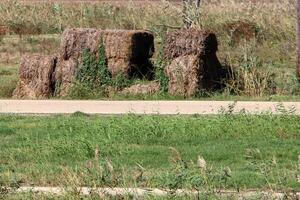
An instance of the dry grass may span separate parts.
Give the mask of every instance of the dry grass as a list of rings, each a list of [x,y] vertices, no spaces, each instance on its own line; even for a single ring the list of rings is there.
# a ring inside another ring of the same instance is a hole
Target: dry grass
[[[221,0],[204,1],[200,12],[189,7],[187,16],[192,22],[192,27],[200,27],[214,31],[217,35],[219,42],[219,56],[222,63],[231,66],[235,79],[227,84],[229,92],[241,95],[258,96],[299,94],[299,86],[296,80],[294,71],[295,55],[295,23],[296,19],[294,6],[293,1],[255,1]],[[60,33],[68,27],[92,27],[107,29],[146,29],[155,33],[157,50],[166,32],[182,27],[181,13],[182,9],[179,5],[164,1],[157,4],[144,4],[139,6],[135,3],[130,1],[121,5],[98,2],[91,4],[49,3],[29,4],[25,5],[19,2],[10,0],[5,0],[0,3],[0,27],[6,27],[10,33],[19,35],[24,38],[24,34],[47,34]],[[20,53],[34,51],[54,51],[56,43],[51,43],[43,49],[38,47],[42,44],[25,41],[26,45],[8,45],[5,37],[1,40],[6,49],[6,54],[1,52],[1,63],[11,61],[2,59],[3,53],[6,57],[14,57],[14,62],[18,62]]]

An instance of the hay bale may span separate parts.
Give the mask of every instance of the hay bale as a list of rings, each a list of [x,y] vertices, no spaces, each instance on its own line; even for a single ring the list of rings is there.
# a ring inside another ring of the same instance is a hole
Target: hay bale
[[[192,29],[186,29],[188,30],[184,30],[172,32],[167,34],[166,42],[164,48],[164,55],[167,60],[172,60],[180,56],[189,55],[198,55],[214,53],[218,50],[218,44],[217,39],[215,34],[209,31],[204,30]]]
[[[61,38],[60,51],[60,56],[61,56],[63,60],[75,59],[79,59],[81,56],[84,49],[97,49],[94,47],[90,45],[92,44],[97,44],[94,46],[98,45],[98,41],[96,40],[95,35],[96,35],[98,30],[97,29],[85,28],[79,29],[66,29],[63,33]]]
[[[259,29],[255,23],[248,21],[237,21],[235,22],[231,22],[224,25],[224,28],[230,36],[231,44],[232,45],[237,45],[244,40],[249,41],[258,36],[258,31]],[[262,38],[257,38],[258,40]]]
[[[166,67],[165,72],[169,79],[169,83],[168,90],[171,95],[190,96],[196,95],[201,90],[209,90],[219,89],[221,86],[221,81],[224,76],[224,71],[216,56],[216,52],[218,48],[217,40],[215,34],[207,31],[192,29],[184,30],[174,32],[167,35],[166,43],[164,49],[164,53],[165,59],[169,60],[171,64]]]
[[[92,54],[97,55],[102,41],[105,46],[105,55],[109,71],[110,71],[113,77],[122,72],[128,78],[139,75],[140,76],[151,77],[152,69],[149,59],[152,55],[154,50],[154,38],[152,34],[146,31],[124,30],[103,30],[87,28],[78,28],[76,29],[68,29],[63,33],[60,48],[60,58],[61,62],[59,62],[57,69],[59,76],[56,76],[61,83],[63,88],[67,88],[68,87],[63,85],[69,85],[70,77],[74,76],[73,72],[77,72],[78,65],[82,59],[82,51],[88,48]],[[69,71],[62,68],[67,68],[70,70],[70,74],[66,75]],[[69,77],[66,83],[63,77]],[[73,65],[64,65],[71,62]]]
[[[73,82],[75,81],[76,71],[78,65],[78,61],[74,59],[64,60],[60,57],[59,57],[56,69],[53,76],[55,77],[55,81],[58,86],[59,86],[59,90],[58,94],[61,96],[66,96],[68,95],[68,91]]]
[[[188,55],[186,56],[181,56],[176,58],[165,68],[165,72],[169,79],[169,86],[168,88],[169,94],[173,95],[188,96],[193,96],[199,89],[201,85],[200,81],[201,77],[200,77],[203,72],[203,64],[201,65],[200,61],[201,61],[197,55]]]
[[[121,91],[121,94],[130,95],[147,95],[154,94],[160,91],[160,83],[156,81],[151,81],[151,82],[144,84],[136,84],[129,87],[125,88]]]
[[[54,89],[54,85],[52,80],[52,76],[56,66],[57,58],[56,56],[46,56],[38,54],[32,55],[26,55],[22,56],[21,60],[21,64],[19,70],[19,81],[16,88],[13,93],[13,97],[18,98],[27,98],[34,99],[47,98],[53,95]]]

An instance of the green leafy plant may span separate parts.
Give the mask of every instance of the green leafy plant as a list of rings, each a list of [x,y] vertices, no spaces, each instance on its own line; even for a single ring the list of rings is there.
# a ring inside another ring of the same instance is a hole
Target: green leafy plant
[[[76,75],[76,79],[79,83],[92,90],[103,87],[103,86],[110,85],[111,83],[111,75],[107,68],[106,60],[105,55],[105,47],[103,42],[101,42],[98,51],[98,55],[95,55],[91,53],[89,49],[85,49],[83,52],[83,56],[82,63]]]
[[[123,73],[119,73],[113,78],[111,73],[108,69],[105,52],[105,46],[103,40],[101,40],[97,53],[92,53],[89,49],[85,49],[82,54],[82,61],[76,74],[76,80],[73,84],[73,86],[70,90],[69,97],[74,98],[78,98],[82,99],[87,98],[97,98],[107,96],[107,88],[112,87],[119,90],[132,84],[132,80],[127,78]]]

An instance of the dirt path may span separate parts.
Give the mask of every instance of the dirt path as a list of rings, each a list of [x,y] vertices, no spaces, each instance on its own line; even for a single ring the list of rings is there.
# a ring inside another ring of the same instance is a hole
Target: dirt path
[[[288,113],[300,115],[300,102],[285,102],[281,103],[275,102],[253,102],[241,101],[237,102],[229,101],[78,101],[56,100],[0,100],[0,114],[57,114],[70,114],[78,111],[90,114],[126,114],[130,113],[139,114],[162,114],[167,115],[184,114],[189,115],[198,114],[202,115],[211,114],[219,114],[222,112],[231,112],[235,113],[240,112],[245,112],[249,114],[259,114],[269,112],[276,114]]]
[[[173,190],[165,190],[157,188],[94,188],[82,187],[74,189],[74,188],[50,187],[21,187],[16,189],[0,187],[1,190],[6,191],[6,193],[26,193],[30,192],[47,194],[58,195],[63,195],[73,191],[74,193],[83,195],[87,196],[92,194],[96,194],[100,197],[113,197],[132,196],[138,198],[146,196],[166,196],[170,195],[183,196],[192,196],[197,197],[205,195],[206,191],[187,190],[183,189]],[[248,191],[240,191],[240,192],[228,190],[217,190],[212,193],[217,196],[225,198],[244,199],[248,199],[256,197],[263,199],[300,199],[300,192],[288,193],[272,191],[254,191],[256,190]]]

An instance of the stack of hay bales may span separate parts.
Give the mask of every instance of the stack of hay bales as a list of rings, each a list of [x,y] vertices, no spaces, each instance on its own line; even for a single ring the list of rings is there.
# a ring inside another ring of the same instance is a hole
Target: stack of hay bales
[[[164,49],[164,55],[166,60],[170,61],[170,64],[166,67],[165,72],[169,79],[168,91],[171,95],[190,96],[196,95],[200,90],[211,90],[220,88],[221,83],[220,83],[224,73],[216,55],[216,51],[218,50],[218,43],[215,34],[208,31],[195,29],[184,30],[178,31],[167,34],[166,43]]]
[[[107,63],[108,69],[111,73],[113,77],[121,73],[127,77],[137,76],[150,77],[153,71],[149,58],[151,58],[154,51],[154,36],[150,33],[146,31],[130,30],[104,30],[85,28],[79,28],[77,29],[67,29],[62,36],[60,48],[58,52],[58,56],[28,55],[23,56],[21,63],[19,74],[20,79],[17,87],[14,92],[14,98],[45,98],[53,95],[55,87],[59,84],[59,91],[58,95],[62,96],[66,96],[71,85],[75,80],[76,74],[79,66],[82,61],[82,55],[84,51],[88,49],[91,54],[98,56],[98,50],[102,42],[105,48],[105,58]]]
[[[104,30],[84,28],[86,29],[77,28],[79,29],[69,29],[63,32],[60,49],[60,56],[57,68],[56,67],[55,74],[56,79],[60,84],[60,93],[62,96],[66,95],[70,84],[74,81],[76,72],[79,64],[82,60],[82,53],[86,48],[93,54],[97,56],[98,50],[103,41],[105,48],[105,53],[108,69],[111,73],[113,77],[121,73],[126,77],[129,78],[133,76],[140,76],[149,77],[153,71],[149,59],[151,58],[154,51],[154,36],[150,33],[146,31],[124,30]]]
[[[19,71],[19,81],[17,87],[12,95],[16,98],[28,98],[32,99],[43,98],[47,98],[51,97],[54,92],[53,75],[57,61],[57,56],[46,56],[38,54],[30,55],[27,54],[22,57],[20,66]]]
[[[87,50],[96,57],[99,57],[99,47],[103,44],[105,48],[105,58],[108,68],[113,78],[122,73],[126,78],[141,77],[152,78],[153,69],[149,60],[152,56],[154,52],[154,36],[150,33],[146,31],[128,30],[105,30],[86,28],[79,28],[75,29],[67,29],[62,36],[60,48],[57,55],[52,56],[34,55],[25,55],[22,59],[19,74],[20,77],[18,85],[14,92],[14,97],[19,98],[51,98],[59,85],[59,96],[66,96],[72,83],[75,81],[76,74],[83,60],[83,52]],[[220,87],[224,72],[217,58],[216,53],[218,46],[216,35],[208,31],[193,29],[189,29],[168,33],[164,49],[165,59],[171,62],[166,68],[165,72],[169,79],[169,83],[168,90],[171,95],[194,96],[201,90],[214,90]],[[151,82],[150,84],[144,85],[136,85],[125,89],[122,93],[137,93],[149,94],[157,92],[160,87],[159,82]]]

